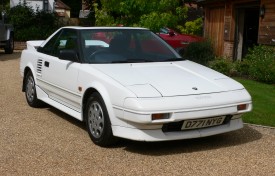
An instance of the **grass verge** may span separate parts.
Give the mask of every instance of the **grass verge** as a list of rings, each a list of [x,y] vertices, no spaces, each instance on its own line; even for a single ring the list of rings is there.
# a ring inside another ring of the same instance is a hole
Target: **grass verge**
[[[233,78],[236,80],[244,85],[244,86],[248,91],[252,97],[253,108],[252,112],[247,113],[242,116],[245,123],[251,123],[261,125],[270,126],[275,127],[275,85],[270,85],[240,78]]]

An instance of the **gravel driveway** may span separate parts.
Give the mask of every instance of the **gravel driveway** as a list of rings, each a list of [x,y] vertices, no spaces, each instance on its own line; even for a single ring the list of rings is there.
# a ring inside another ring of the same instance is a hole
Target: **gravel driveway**
[[[275,129],[264,128],[247,125],[242,129],[234,132],[205,138],[179,141],[151,143],[138,142],[123,140],[116,146],[112,148],[100,148],[92,143],[86,131],[83,123],[78,121],[50,106],[38,109],[31,108],[27,105],[24,95],[21,91],[21,87],[22,81],[19,72],[19,61],[20,53],[18,52],[11,55],[5,55],[0,49],[0,168],[0,175],[95,175],[208,175],[263,175],[268,176],[275,175]]]

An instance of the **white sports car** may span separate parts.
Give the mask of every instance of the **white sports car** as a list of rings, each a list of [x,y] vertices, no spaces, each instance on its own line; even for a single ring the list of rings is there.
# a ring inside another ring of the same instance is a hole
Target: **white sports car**
[[[43,101],[79,120],[86,122],[89,135],[94,143],[101,146],[107,146],[113,144],[118,137],[141,141],[161,141],[203,137],[227,132],[243,128],[241,114],[252,110],[252,103],[250,95],[242,85],[228,77],[213,70],[180,57],[176,51],[150,30],[142,28],[116,27],[65,27],[56,31],[46,41],[28,41],[26,50],[22,52],[20,64],[20,71],[23,78],[23,88],[28,104],[33,107],[39,107]]]

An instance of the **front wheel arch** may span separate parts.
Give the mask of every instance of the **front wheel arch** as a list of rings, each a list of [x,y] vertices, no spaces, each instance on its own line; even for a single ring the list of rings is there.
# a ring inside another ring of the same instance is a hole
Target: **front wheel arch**
[[[83,109],[83,119],[86,124],[86,128],[91,139],[95,144],[103,147],[107,147],[117,142],[117,138],[113,136],[112,128],[112,124],[110,120],[109,112],[108,111],[104,100],[100,94],[99,92],[98,92],[94,89],[90,89],[84,100]],[[99,131],[100,131],[98,135],[94,132],[98,130]],[[93,107],[94,105],[98,106],[94,109]]]
[[[26,81],[26,77],[29,71],[30,72],[32,73],[31,69],[28,67],[26,67],[24,71],[23,79],[22,88],[22,92],[25,92],[26,91],[25,87]]]
[[[95,92],[99,93],[103,100],[104,100],[105,104],[106,107],[109,114],[110,120],[113,125],[113,121],[114,113],[113,108],[110,97],[108,93],[108,92],[103,85],[95,82],[91,84],[90,83],[89,88],[86,89],[83,95],[82,102],[82,119],[84,122],[84,114],[85,106],[90,95]]]
[[[85,109],[85,104],[86,104],[89,97],[92,93],[97,92],[99,92],[97,90],[93,88],[90,88],[86,90],[84,94],[82,102],[83,106],[82,105],[82,109],[83,113]]]
[[[26,75],[24,77],[23,89],[25,93],[25,97],[27,102],[29,105],[30,106],[36,108],[41,107],[43,104],[43,102],[37,98],[36,88],[36,84],[35,79],[32,72],[30,71],[26,71]]]

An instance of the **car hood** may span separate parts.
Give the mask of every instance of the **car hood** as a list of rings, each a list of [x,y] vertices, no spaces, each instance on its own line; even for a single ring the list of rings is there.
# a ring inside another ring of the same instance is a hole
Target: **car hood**
[[[177,34],[176,37],[178,40],[186,41],[191,42],[196,42],[203,41],[203,38],[198,36],[189,35],[185,34]]]
[[[138,97],[160,97],[181,96],[213,93],[229,91],[243,89],[243,86],[230,78],[206,67],[200,65],[190,61],[181,61],[177,62],[169,62],[147,63],[119,64],[104,64],[92,65],[97,69],[115,80],[132,91]]]

